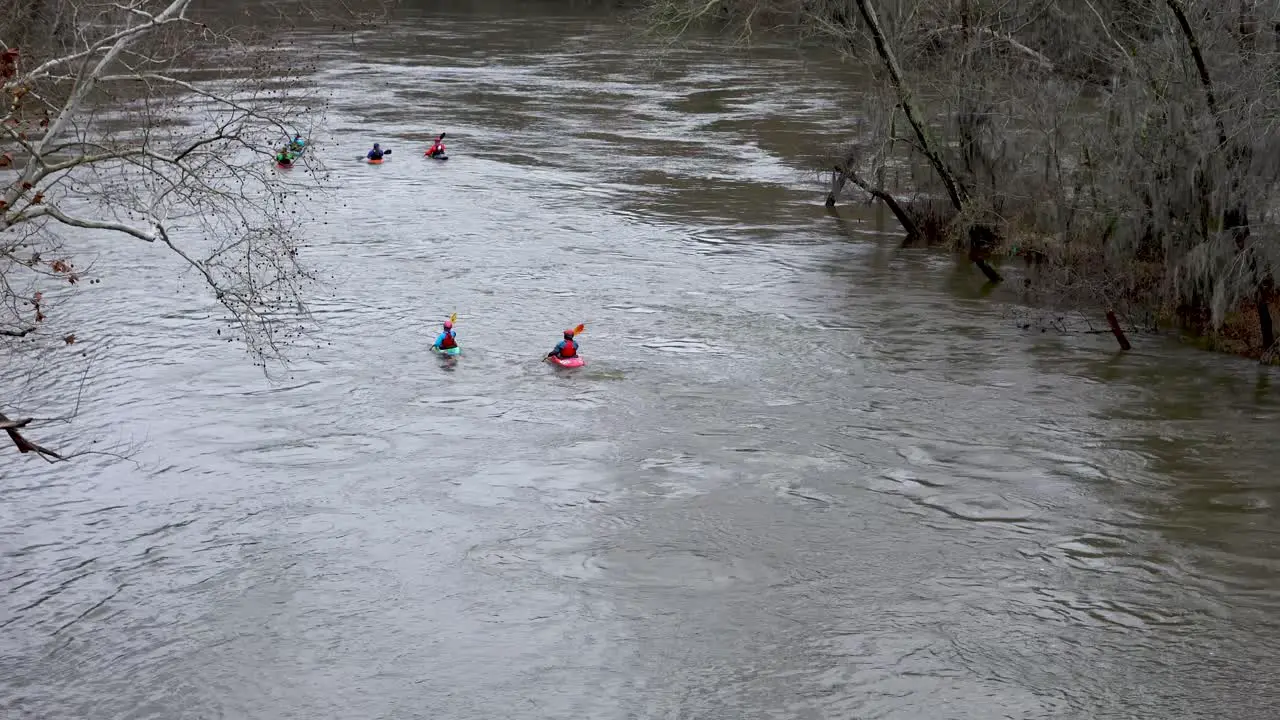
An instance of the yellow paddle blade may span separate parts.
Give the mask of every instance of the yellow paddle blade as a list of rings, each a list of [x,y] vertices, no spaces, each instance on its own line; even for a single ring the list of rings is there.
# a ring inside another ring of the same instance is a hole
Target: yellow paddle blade
[[[451,315],[449,319],[450,323],[455,323],[457,318],[457,316],[456,312],[452,314]]]

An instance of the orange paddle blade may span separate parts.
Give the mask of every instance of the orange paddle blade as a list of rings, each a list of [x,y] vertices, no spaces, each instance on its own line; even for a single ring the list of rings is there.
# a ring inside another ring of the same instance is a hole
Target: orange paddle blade
[[[574,335],[580,334],[585,331],[585,324],[578,324],[574,329]]]

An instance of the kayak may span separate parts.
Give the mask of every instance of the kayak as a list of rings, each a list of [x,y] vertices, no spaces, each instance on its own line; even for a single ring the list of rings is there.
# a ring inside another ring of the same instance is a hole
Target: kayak
[[[370,164],[381,164],[383,161],[382,157],[377,159],[369,159],[366,161]]]
[[[446,155],[439,155],[431,156],[427,155],[426,157],[429,159],[444,161],[450,158]]]
[[[306,148],[304,147],[303,148],[286,150],[286,155],[288,159],[288,162],[276,162],[277,167],[284,168],[284,169],[291,168],[296,160],[302,156]]]
[[[442,349],[433,345],[431,349],[434,352],[441,355],[456,356],[460,354],[460,347],[456,346],[448,349]]]
[[[579,356],[563,359],[552,356],[545,359],[550,362],[560,367],[567,368],[575,368],[585,366],[585,361]]]

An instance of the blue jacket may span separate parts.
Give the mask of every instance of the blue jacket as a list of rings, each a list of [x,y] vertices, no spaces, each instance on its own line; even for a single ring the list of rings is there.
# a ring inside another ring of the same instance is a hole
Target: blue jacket
[[[385,150],[378,149],[380,150],[370,150],[366,157],[369,159],[379,159],[385,154]]]
[[[447,334],[452,334],[456,344],[458,336],[456,331],[448,331],[444,332],[441,332],[437,337],[432,347],[440,348]]]

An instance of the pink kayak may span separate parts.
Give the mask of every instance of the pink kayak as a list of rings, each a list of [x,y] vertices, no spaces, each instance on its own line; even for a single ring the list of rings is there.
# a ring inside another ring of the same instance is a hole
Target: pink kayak
[[[585,361],[579,356],[569,358],[563,359],[556,357],[548,357],[547,360],[552,363],[560,367],[567,368],[573,368],[585,366]]]

